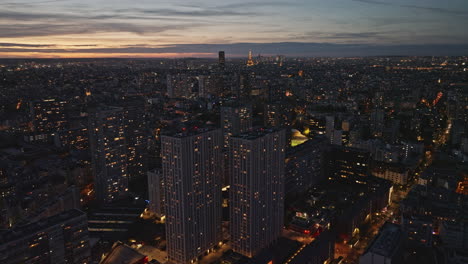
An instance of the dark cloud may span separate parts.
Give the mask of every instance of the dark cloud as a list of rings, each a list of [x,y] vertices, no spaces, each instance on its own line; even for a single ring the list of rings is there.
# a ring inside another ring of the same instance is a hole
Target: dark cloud
[[[36,47],[34,48],[41,47],[52,47],[56,45],[40,44],[31,44],[13,43],[0,43],[0,47]]]
[[[409,8],[423,10],[439,13],[451,14],[456,15],[468,15],[468,13],[467,11],[459,10],[448,9],[442,8],[430,7],[411,5],[398,5],[401,7],[405,8]]]
[[[247,8],[265,7],[276,6],[280,6],[278,7],[285,6],[291,6],[291,4],[294,4],[289,1],[285,2],[284,1],[280,2],[276,2],[270,1],[272,2],[249,2],[237,3],[233,3],[225,5],[218,6],[219,8],[228,9]]]
[[[124,10],[107,10],[106,12],[99,14],[99,12],[91,12],[88,14],[77,15],[83,11],[81,10],[76,10],[73,14],[67,13],[47,13],[41,12],[37,13],[29,12],[23,12],[0,10],[0,20],[6,20],[9,22],[14,21],[18,22],[19,21],[26,22],[31,21],[36,22],[41,21],[45,23],[61,22],[63,23],[67,22],[90,21],[101,22],[107,20],[160,20],[166,22],[170,21],[185,22],[193,22],[197,14],[192,14],[192,17],[182,18],[184,17],[171,18],[169,13],[164,13],[157,10],[148,10],[126,9]],[[205,17],[200,11],[197,15],[201,18]],[[173,9],[172,14],[176,13]]]
[[[370,4],[385,5],[392,5],[392,4],[384,2],[375,1],[371,0],[353,0],[351,1],[366,3]]]
[[[4,25],[0,24],[0,36],[12,38],[21,37],[44,36],[68,35],[75,34],[85,34],[107,32],[126,32],[138,34],[158,33],[173,30],[185,29],[199,26],[199,24],[173,25],[160,26],[156,25],[146,25],[127,23],[91,23],[81,23],[59,24],[52,23],[44,24],[36,23],[38,24],[18,24]]]
[[[245,43],[223,44],[180,44],[162,47],[149,47],[147,44],[135,45],[119,48],[57,49],[14,48],[0,48],[0,53],[16,52],[31,53],[29,52],[58,53],[69,53],[71,57],[75,53],[117,53],[143,54],[178,53],[212,53],[214,57],[219,50],[223,50],[230,56],[245,56],[250,49],[257,53],[267,54],[271,55],[280,54],[290,56],[367,56],[390,55],[404,55],[421,56],[425,55],[432,56],[464,55],[468,54],[468,44],[458,45],[384,45],[350,44],[318,43],[285,42],[279,43]]]
[[[247,16],[260,15],[257,13],[248,11],[244,12],[239,12],[231,10],[225,9],[204,9],[184,10],[186,11],[171,9],[134,9],[129,11],[134,11],[145,14],[151,14],[161,16],[171,16],[194,17],[206,17],[221,16],[219,17],[228,16]]]
[[[203,20],[203,18],[215,17],[220,18],[219,24],[228,23],[228,21],[223,21],[227,17],[248,16],[257,15],[252,12],[238,12],[231,10],[211,9],[178,10],[172,9],[134,9],[108,10],[101,12],[96,10],[85,13],[76,11],[72,13],[23,12],[4,10],[0,10],[0,37],[18,37],[49,36],[92,33],[111,32],[129,32],[137,34],[159,33],[171,30],[177,30],[198,27],[203,25],[213,25],[213,21]],[[137,20],[150,20],[158,23],[143,23]],[[244,23],[242,20],[236,23]]]
[[[317,32],[293,33],[288,35],[290,38],[296,40],[296,41],[303,40],[305,41],[313,39],[322,39],[323,41],[334,42],[338,41],[341,42],[352,42],[361,43],[373,41],[377,40],[386,40],[391,39],[391,35],[396,33],[400,34],[403,32],[397,31],[384,31],[352,32],[338,32],[332,33],[317,31]]]
[[[404,25],[408,26],[408,24],[424,24],[437,23],[437,21],[428,17],[420,18],[422,17],[397,17],[399,18],[391,17],[366,17],[365,19],[369,21],[374,25],[379,27],[383,26],[400,25]],[[407,30],[407,27],[403,27],[406,28]]]
[[[284,1],[276,1],[261,2],[257,1],[247,2],[242,2],[236,3],[234,0],[233,3],[226,4],[222,4],[221,2],[217,5],[205,6],[201,3],[196,5],[194,4],[186,4],[180,5],[180,7],[191,8],[197,8],[195,9],[203,8],[207,10],[222,10],[226,12],[232,12],[233,9],[242,9],[242,12],[234,12],[235,14],[240,15],[256,14],[257,15],[265,15],[265,12],[260,13],[256,13],[252,12],[253,9],[267,7],[280,7],[291,6],[291,0],[286,2]]]
[[[50,0],[48,1],[41,1],[33,2],[35,1],[19,2],[8,2],[2,3],[3,6],[8,7],[16,8],[18,7],[22,8],[27,7],[37,7],[37,6],[51,3],[64,2],[66,2],[66,0]]]
[[[54,13],[30,13],[2,10],[0,10],[0,19],[5,20],[26,21],[33,21],[41,19],[65,19],[78,18],[82,18],[84,17],[74,15],[70,15]]]
[[[379,32],[360,32],[356,33],[336,33],[330,34],[327,36],[324,37],[335,39],[365,39],[369,38],[382,37],[382,35],[385,33]]]
[[[0,47],[15,47],[34,48],[40,48],[55,47],[58,45],[54,44],[33,44],[15,43],[0,43]],[[98,45],[92,44],[81,44],[79,45],[59,45],[62,46],[81,47],[94,47]]]
[[[433,12],[440,13],[458,15],[468,15],[467,11],[442,8],[436,7],[423,6],[413,5],[397,4],[393,3],[385,2],[370,0],[352,0],[352,1],[365,3],[370,4],[380,5],[393,6],[405,8],[415,9]]]
[[[79,14],[84,10],[68,10],[68,12],[74,11],[72,13],[56,13],[34,12],[24,12],[0,10],[0,19],[6,20],[25,21],[35,21],[39,20],[48,21],[59,20],[59,21],[82,20],[92,19],[97,20],[120,19],[128,19],[139,20],[160,18],[163,19],[167,19],[171,17],[183,17],[181,18],[177,18],[178,21],[193,21],[193,18],[217,17],[248,16],[261,15],[254,12],[237,12],[232,10],[214,9],[200,9],[188,10],[164,9],[142,9],[132,8],[130,9],[107,10],[103,11],[95,10],[86,14]]]
[[[355,40],[362,41],[362,39],[376,38],[376,37],[383,38],[381,37],[391,32],[378,32],[375,31],[371,32],[339,32],[335,33],[317,32],[309,32],[304,35],[308,37],[313,37],[325,39],[350,39]]]
[[[44,1],[36,1],[18,2],[8,2],[3,4],[10,5],[18,5],[22,6],[27,5],[44,4],[51,3],[60,2],[64,2],[67,0],[48,0]]]

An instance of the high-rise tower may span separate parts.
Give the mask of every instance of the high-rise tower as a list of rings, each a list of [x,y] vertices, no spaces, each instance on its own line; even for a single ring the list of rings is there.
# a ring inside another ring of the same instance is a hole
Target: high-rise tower
[[[115,201],[124,196],[128,193],[127,151],[127,144],[125,134],[125,114],[123,108],[115,107],[109,107],[104,109],[92,110],[89,115],[89,138],[92,160],[92,164],[95,183],[96,197],[100,203],[109,203]]]
[[[219,65],[221,69],[224,69],[225,67],[225,52],[223,51],[219,51]]]
[[[233,105],[225,106],[221,107],[221,127],[223,132],[224,140],[224,148],[228,149],[228,141],[231,136],[246,132],[252,129],[252,106],[249,104],[239,104],[237,105]]]
[[[229,140],[231,136],[246,132],[252,129],[252,106],[249,104],[239,104],[226,106],[221,107],[221,126],[223,134],[224,146],[223,145],[224,165],[224,176],[225,176],[223,181],[224,185],[229,185]]]
[[[285,131],[269,129],[254,131],[234,136],[230,140],[230,179],[230,231],[233,250],[249,257],[255,256],[260,251],[273,243],[279,236],[284,224],[284,185],[285,155]]]
[[[128,177],[130,182],[140,181],[145,178],[148,170],[148,166],[147,159],[148,161],[147,149],[148,139],[146,127],[147,123],[146,121],[145,102],[144,98],[134,96],[136,97],[127,97],[121,102],[124,112],[124,123],[125,127],[124,132],[127,145],[127,157]]]
[[[252,52],[250,49],[249,51],[247,63],[247,66],[253,66],[254,64],[252,56]]]
[[[180,264],[193,263],[201,256],[216,246],[222,239],[221,216],[221,184],[222,156],[221,152],[222,142],[221,130],[197,129],[160,137],[162,142],[162,165],[165,195],[166,233],[169,262]]]
[[[157,217],[161,219],[164,215],[164,183],[162,177],[162,169],[155,169],[147,172],[148,179],[148,188],[149,208],[151,212]]]

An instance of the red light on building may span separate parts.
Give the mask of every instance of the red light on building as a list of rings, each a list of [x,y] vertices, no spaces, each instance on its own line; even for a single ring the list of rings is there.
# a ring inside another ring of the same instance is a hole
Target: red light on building
[[[306,234],[310,234],[310,230],[304,230],[303,233]]]
[[[314,238],[318,237],[321,233],[322,232],[322,228],[320,228],[316,230],[312,236]]]
[[[146,255],[145,257],[141,259],[138,263],[141,264],[145,264],[149,262],[149,259]]]

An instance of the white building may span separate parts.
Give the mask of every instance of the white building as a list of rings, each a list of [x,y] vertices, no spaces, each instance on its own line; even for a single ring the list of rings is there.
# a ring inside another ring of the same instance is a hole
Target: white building
[[[395,184],[406,185],[408,182],[408,177],[409,179],[408,173],[408,169],[395,167],[396,168],[388,168],[376,169],[372,170],[372,175],[376,177],[381,178],[392,181]]]

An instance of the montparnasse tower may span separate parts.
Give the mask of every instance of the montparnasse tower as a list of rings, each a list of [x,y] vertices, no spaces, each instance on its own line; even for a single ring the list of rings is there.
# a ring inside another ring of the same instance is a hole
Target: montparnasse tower
[[[250,49],[249,51],[247,63],[247,66],[253,66],[254,64],[254,62],[252,58],[252,52]]]

